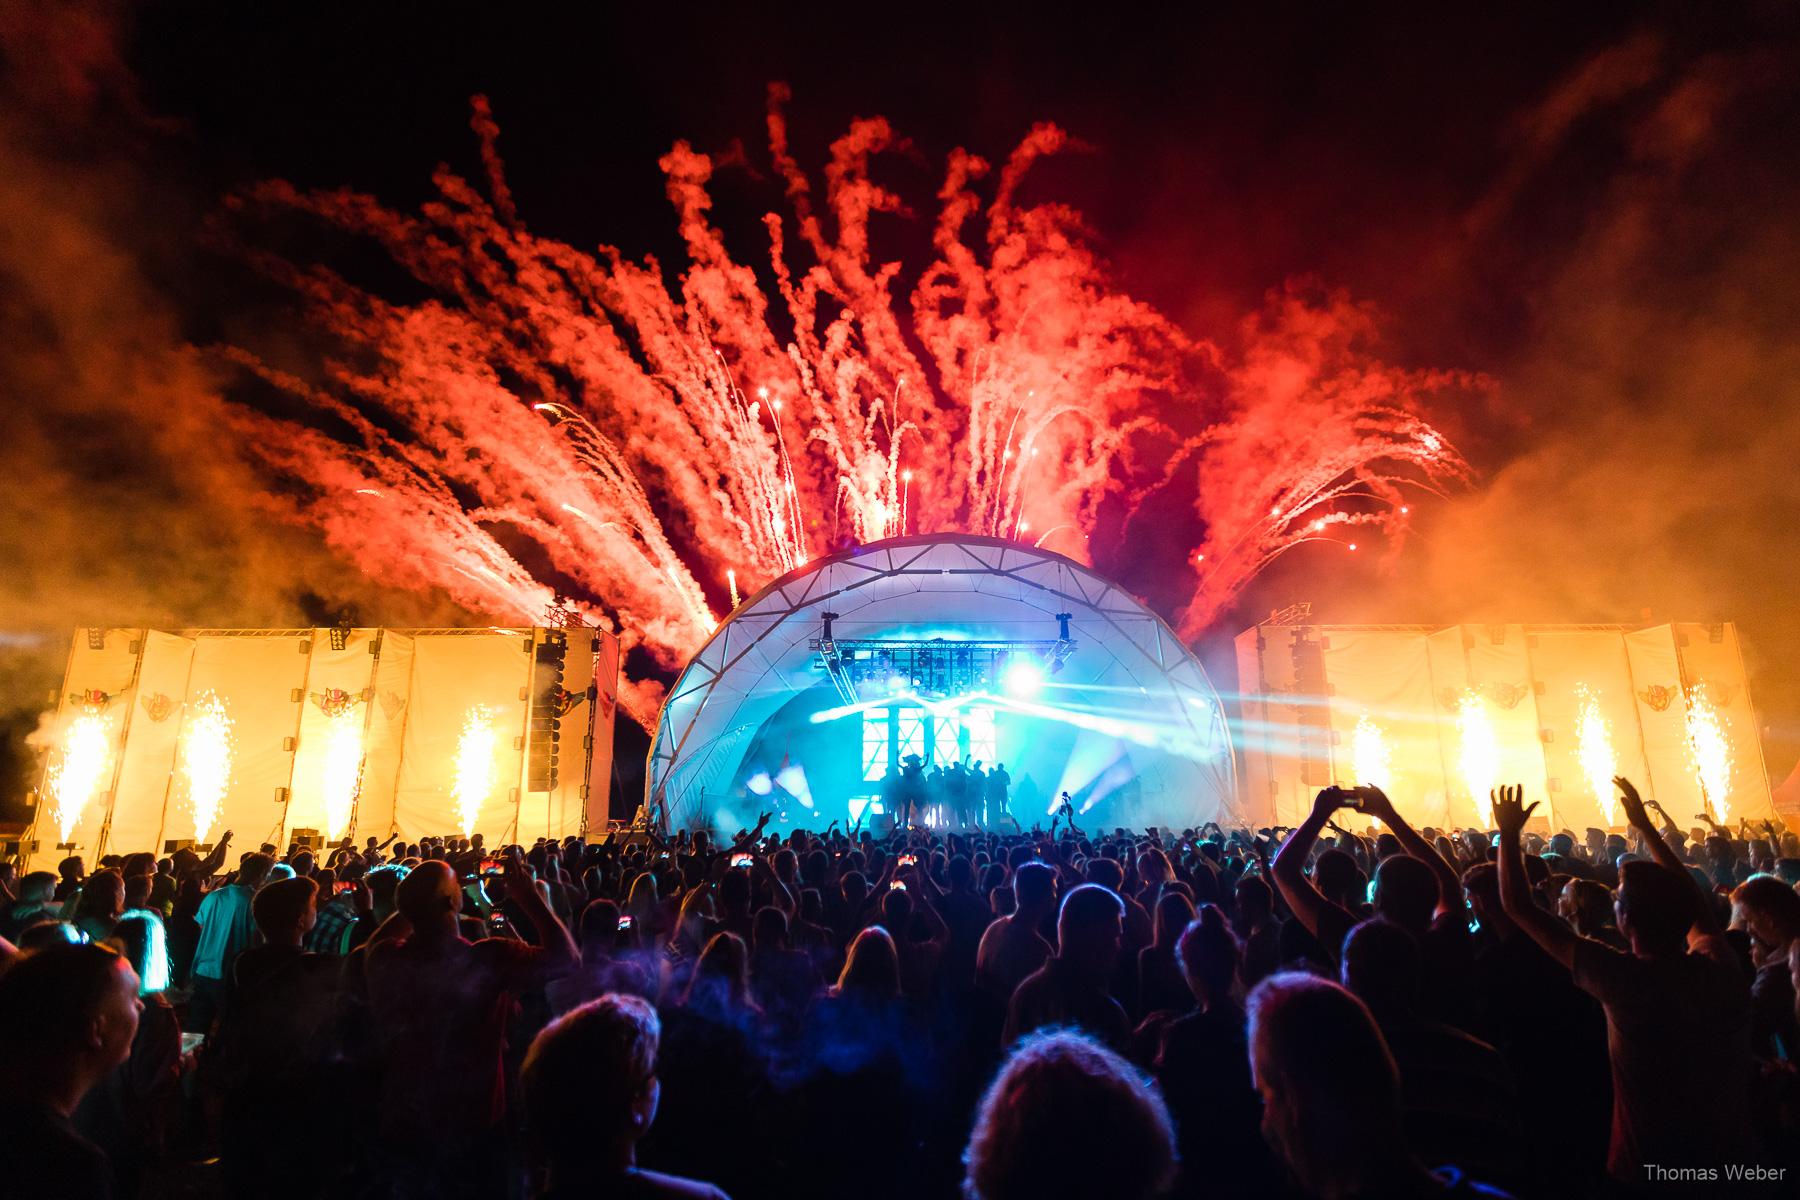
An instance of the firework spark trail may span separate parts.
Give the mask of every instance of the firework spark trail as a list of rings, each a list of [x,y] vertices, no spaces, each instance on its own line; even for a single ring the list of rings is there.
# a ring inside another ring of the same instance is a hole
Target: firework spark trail
[[[185,781],[195,830],[193,839],[201,845],[209,842],[212,829],[229,788],[235,750],[234,723],[223,701],[215,692],[207,690],[195,701],[193,710],[186,719],[179,759],[181,774]]]
[[[1177,623],[1190,638],[1218,617],[1262,567],[1290,548],[1370,525],[1399,545],[1406,489],[1441,490],[1466,476],[1460,457],[1418,413],[1431,394],[1475,385],[1466,376],[1396,370],[1369,356],[1373,320],[1343,298],[1280,294],[1242,330],[1231,356],[1120,290],[1074,209],[1018,199],[1033,164],[1078,147],[1057,127],[1038,125],[1000,166],[990,201],[976,191],[990,164],[961,149],[950,156],[933,230],[934,257],[905,295],[900,264],[873,257],[870,225],[878,215],[908,216],[901,198],[869,177],[875,159],[908,148],[884,119],[859,120],[832,145],[819,193],[789,147],[782,87],[771,88],[768,143],[793,216],[765,215],[773,294],[728,249],[710,215],[713,160],[680,142],[660,160],[689,263],[673,287],[655,259],[633,262],[609,246],[592,255],[525,229],[502,173],[492,112],[478,97],[474,117],[486,191],[440,167],[434,199],[407,215],[348,190],[305,192],[275,181],[234,199],[241,216],[299,214],[372,241],[428,290],[423,302],[392,304],[328,270],[245,248],[248,258],[296,293],[333,350],[309,382],[238,350],[230,356],[350,435],[247,409],[236,420],[251,453],[286,484],[288,509],[373,576],[396,585],[438,589],[480,613],[535,622],[563,589],[590,601],[582,614],[669,669],[680,665],[715,628],[708,595],[759,587],[845,541],[957,529],[1030,541],[1032,530],[1068,530],[1059,545],[1082,559],[1104,500],[1135,506],[1193,473],[1202,540],[1195,588]],[[620,700],[641,723],[653,721],[660,686],[628,679]],[[554,590],[519,562],[523,550],[557,579]]]
[[[495,712],[485,705],[473,705],[466,713],[455,756],[452,792],[464,835],[472,835],[476,830],[482,807],[493,789],[496,776],[495,756],[499,738],[493,724]]]
[[[1686,692],[1686,738],[1691,767],[1700,790],[1705,808],[1714,820],[1722,822],[1729,818],[1728,803],[1733,768],[1729,742],[1722,717],[1707,695],[1704,684],[1696,684]]]
[[[1583,683],[1576,687],[1576,696],[1578,701],[1577,732],[1578,757],[1587,786],[1604,814],[1606,823],[1610,826],[1617,822],[1617,800],[1613,781],[1619,772],[1609,724],[1601,714],[1597,695]]]
[[[61,845],[70,842],[82,812],[100,789],[111,765],[112,755],[108,724],[103,714],[89,712],[76,715],[68,724],[58,749],[58,757],[48,776],[47,787]]]
[[[1484,703],[1478,691],[1466,689],[1458,701],[1456,720],[1459,737],[1459,770],[1472,802],[1477,826],[1485,828],[1492,824],[1491,790],[1498,785],[1500,747]]]

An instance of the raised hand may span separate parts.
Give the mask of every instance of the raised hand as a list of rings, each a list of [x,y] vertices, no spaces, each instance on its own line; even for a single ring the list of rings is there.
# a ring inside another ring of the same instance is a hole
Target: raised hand
[[[1538,806],[1538,801],[1527,805],[1523,803],[1523,785],[1509,785],[1490,791],[1494,820],[1499,831],[1503,837],[1518,838],[1527,821]]]
[[[1396,815],[1392,802],[1380,788],[1373,785],[1363,785],[1356,789],[1357,794],[1361,799],[1360,809],[1364,813],[1387,824],[1391,824]]]
[[[1616,776],[1613,781],[1621,794],[1621,805],[1626,815],[1628,824],[1637,828],[1644,828],[1650,825],[1645,802],[1633,784],[1623,776]]]
[[[1338,809],[1346,805],[1347,797],[1343,789],[1334,785],[1323,788],[1315,796],[1313,811],[1315,816],[1322,815],[1327,817]]]

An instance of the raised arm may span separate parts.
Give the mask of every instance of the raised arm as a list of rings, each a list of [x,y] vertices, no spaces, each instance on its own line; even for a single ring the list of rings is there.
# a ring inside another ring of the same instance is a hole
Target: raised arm
[[[752,870],[754,875],[768,882],[772,890],[775,906],[791,919],[797,911],[795,897],[787,886],[774,871],[764,855],[758,854],[752,857]]]
[[[1656,863],[1684,880],[1693,893],[1696,912],[1694,931],[1703,937],[1723,933],[1724,926],[1710,896],[1693,878],[1686,865],[1657,830],[1649,819],[1645,804],[1635,787],[1628,779],[1621,776],[1614,779],[1615,785],[1619,788],[1628,822],[1636,829]]]
[[[1322,945],[1335,962],[1339,954],[1343,936],[1356,922],[1351,914],[1324,896],[1306,875],[1305,866],[1309,853],[1332,814],[1343,802],[1341,788],[1327,787],[1316,795],[1312,811],[1281,846],[1271,865],[1271,876],[1291,912]]]
[[[1494,817],[1499,833],[1498,860],[1498,885],[1503,910],[1533,941],[1564,966],[1572,968],[1578,937],[1558,919],[1538,906],[1533,898],[1525,866],[1521,838],[1523,826],[1537,806],[1537,801],[1527,806],[1522,803],[1523,786],[1515,785],[1491,794]]]
[[[218,873],[224,862],[233,834],[231,830],[225,830],[207,858],[200,863],[200,874],[202,878],[207,878]]]
[[[575,943],[567,928],[555,915],[534,883],[517,850],[506,864],[504,879],[508,897],[523,910],[539,936],[539,941],[544,953],[544,966],[551,972],[577,963],[579,956]]]
[[[1409,857],[1417,859],[1429,867],[1438,883],[1440,895],[1438,913],[1451,916],[1466,915],[1467,906],[1458,874],[1439,852],[1406,822],[1379,787],[1367,786],[1357,790],[1363,798],[1363,812],[1383,822],[1394,833]]]
[[[928,930],[928,940],[941,948],[949,943],[949,930],[938,909],[941,893],[924,865],[916,863],[904,869],[904,876],[914,896],[915,902],[914,909],[924,921]]]
[[[773,815],[772,813],[764,813],[759,815],[759,819],[755,827],[739,836],[726,853],[727,858],[733,854],[745,852],[746,848],[758,842],[761,838],[763,832]]]

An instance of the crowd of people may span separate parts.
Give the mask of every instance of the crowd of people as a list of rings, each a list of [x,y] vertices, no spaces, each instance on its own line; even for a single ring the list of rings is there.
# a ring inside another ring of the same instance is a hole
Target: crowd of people
[[[1800,841],[1775,823],[1684,831],[1620,779],[1626,832],[1548,830],[1516,788],[1494,795],[1491,830],[1415,830],[1378,788],[1324,789],[1299,827],[995,832],[745,830],[732,839],[639,832],[489,849],[480,837],[230,852],[138,854],[0,879],[0,1128],[8,1132],[8,1193],[24,1197],[922,1197],[1583,1197],[1683,1185],[1792,1184],[1800,1138],[1796,995],[1800,972]]]

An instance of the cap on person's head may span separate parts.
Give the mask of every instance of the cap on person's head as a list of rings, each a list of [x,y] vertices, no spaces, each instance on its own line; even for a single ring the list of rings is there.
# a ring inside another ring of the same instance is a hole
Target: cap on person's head
[[[271,881],[257,891],[252,901],[252,917],[259,931],[267,938],[273,939],[280,934],[302,926],[307,909],[315,904],[318,889],[315,881],[307,877],[290,877]]]
[[[446,863],[435,859],[425,861],[405,875],[395,890],[395,905],[398,911],[416,925],[430,923],[446,912],[460,912],[461,893],[456,875]]]
[[[528,1135],[541,1154],[550,1162],[590,1157],[597,1137],[605,1140],[622,1134],[643,1135],[654,1118],[655,1067],[662,1029],[653,1006],[639,997],[609,993],[576,1008],[550,1024],[533,1040],[521,1068],[521,1088]]]
[[[1076,1031],[1054,1030],[1027,1036],[1015,1048],[982,1099],[965,1154],[964,1194],[972,1200],[1080,1200],[1101,1196],[1130,1200],[1144,1200],[1165,1190],[1174,1173],[1175,1153],[1171,1120],[1158,1087],[1119,1056]]]

